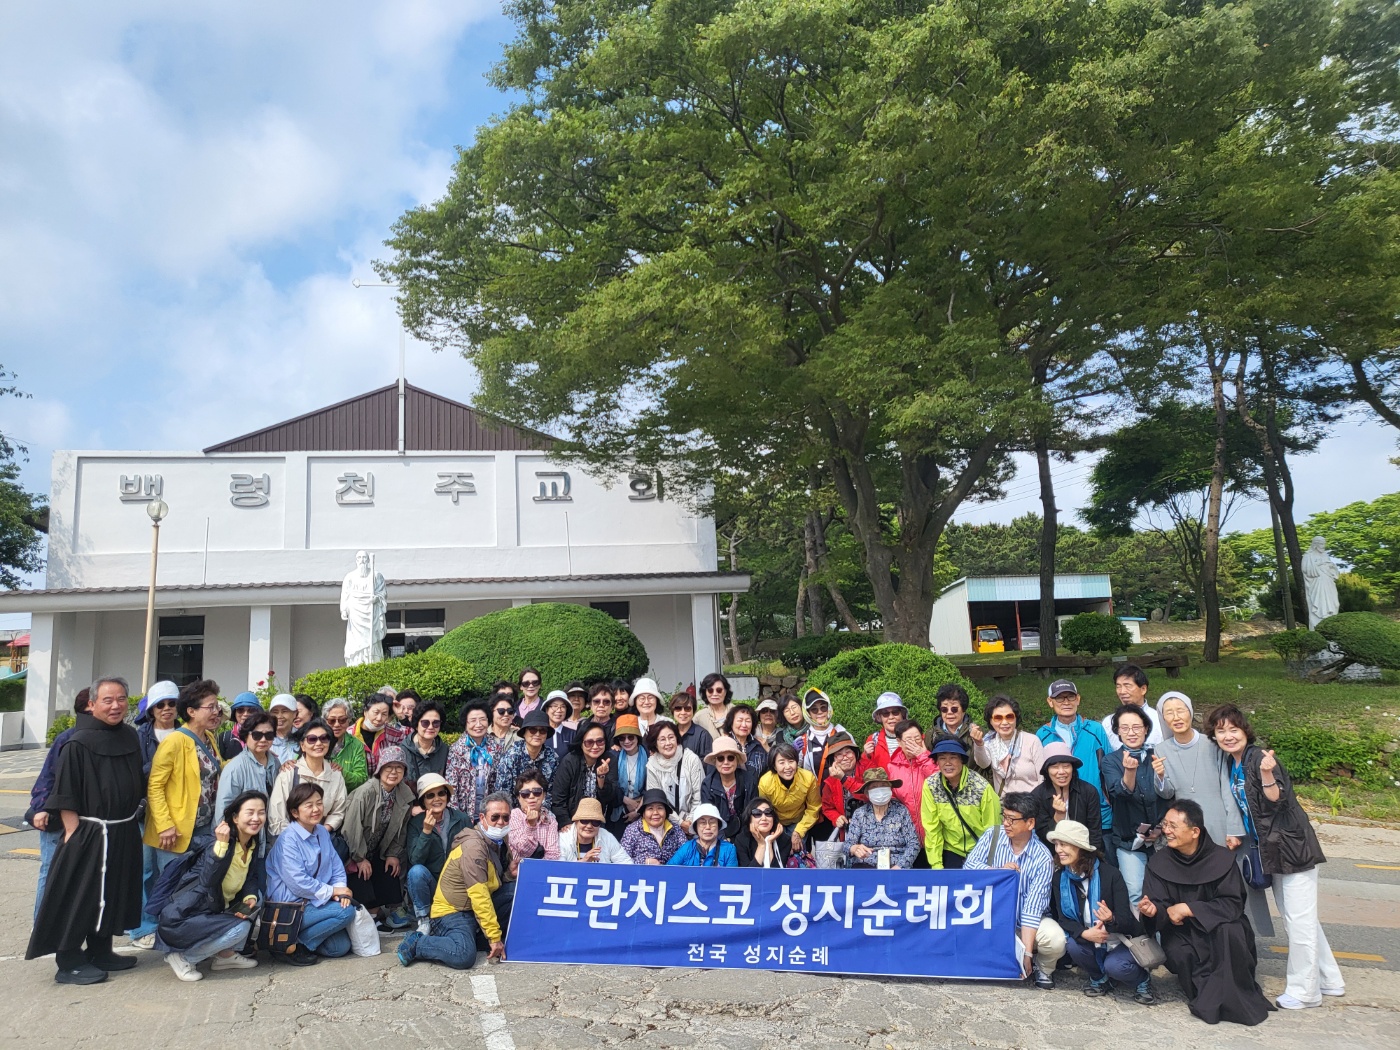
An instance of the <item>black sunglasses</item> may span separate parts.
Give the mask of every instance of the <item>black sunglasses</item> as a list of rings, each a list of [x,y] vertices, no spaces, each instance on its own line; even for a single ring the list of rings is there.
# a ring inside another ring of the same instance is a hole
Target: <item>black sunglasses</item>
[[[522,789],[519,793],[520,798],[530,798],[539,797],[544,795],[544,789],[538,788],[528,788]]]
[[[524,680],[520,683],[522,688],[537,687],[542,684],[540,680],[536,679],[537,680]]]
[[[495,714],[500,715],[507,714],[514,715],[514,709],[509,707],[499,707],[495,709]]]
[[[442,724],[441,720],[433,719],[424,719],[419,721],[418,726],[426,728],[439,728]]]
[[[168,709],[175,708],[175,702],[167,700],[155,703],[156,704],[151,705],[153,710]]]
[[[602,822],[593,820],[581,820],[583,819],[577,821],[578,824],[592,828],[600,827]]]
[[[303,738],[303,743],[308,745],[317,744],[329,744],[329,737],[321,734],[313,734]]]
[[[270,740],[275,739],[275,731],[255,730],[248,733],[249,738],[255,740]]]

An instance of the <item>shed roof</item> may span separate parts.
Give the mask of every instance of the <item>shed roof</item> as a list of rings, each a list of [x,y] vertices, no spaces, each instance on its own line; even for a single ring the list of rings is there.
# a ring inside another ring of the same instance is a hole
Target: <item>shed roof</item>
[[[398,447],[398,387],[395,383],[203,449],[204,453],[364,451],[378,450],[395,451]],[[405,383],[404,434],[406,451],[515,451],[546,450],[555,443],[551,436],[515,425],[461,403]]]
[[[965,577],[949,585],[943,590],[944,595],[955,588],[965,588],[967,601],[1037,601],[1040,596],[1039,575],[1000,575],[1002,576]],[[1109,599],[1111,595],[1110,576],[1106,573],[1056,573],[1055,578],[1054,595],[1056,599]]]

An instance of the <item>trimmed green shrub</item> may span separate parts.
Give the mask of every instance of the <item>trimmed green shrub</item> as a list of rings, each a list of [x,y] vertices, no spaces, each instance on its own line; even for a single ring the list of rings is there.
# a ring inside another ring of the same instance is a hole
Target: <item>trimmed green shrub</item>
[[[1383,747],[1390,739],[1385,733],[1369,730],[1361,731],[1306,725],[1271,728],[1266,723],[1257,726],[1261,745],[1274,750],[1279,761],[1295,781],[1336,781],[1338,777],[1349,778],[1370,787],[1389,787],[1393,778]]]
[[[645,674],[651,664],[643,645],[629,629],[605,613],[587,606],[564,603],[541,603],[498,611],[472,620],[445,634],[427,652],[445,653],[471,664],[487,685],[498,679],[514,680],[525,666],[539,669],[546,689],[562,688],[570,680],[593,681],[616,678],[632,679]]]
[[[809,674],[806,685],[820,689],[832,699],[833,720],[843,725],[861,742],[874,730],[872,714],[876,697],[885,690],[894,691],[901,696],[911,717],[927,732],[938,716],[935,694],[940,686],[952,682],[962,685],[970,699],[972,717],[979,720],[986,698],[970,681],[962,677],[952,663],[924,648],[903,643],[887,643],[841,653]]]
[[[1126,650],[1131,643],[1131,635],[1127,627],[1115,616],[1093,612],[1083,612],[1066,621],[1060,629],[1060,642],[1067,651],[1080,654],[1095,655]]]
[[[1339,607],[1341,612],[1369,612],[1377,609],[1378,603],[1370,582],[1365,578],[1354,572],[1341,574],[1337,581]]]
[[[484,693],[489,686],[472,666],[444,652],[431,649],[424,652],[353,667],[331,668],[310,673],[295,682],[292,691],[309,695],[320,704],[338,696],[361,702],[384,686],[389,685],[400,691],[411,688],[425,699],[454,700],[465,694],[476,695]]]
[[[71,714],[65,714],[55,718],[46,735],[46,746],[51,746],[59,734],[75,725],[75,717]]]
[[[1320,633],[1301,628],[1288,631],[1279,632],[1270,636],[1269,643],[1276,653],[1286,662],[1295,662],[1303,660],[1327,648],[1329,642]]]
[[[872,635],[848,632],[831,632],[820,635],[809,636],[794,640],[779,658],[785,667],[810,671],[844,651],[881,644],[881,638]]]
[[[1329,641],[1336,643],[1347,659],[1367,665],[1387,669],[1400,669],[1400,625],[1381,614],[1370,612],[1343,612],[1326,619],[1317,624],[1316,631]]]

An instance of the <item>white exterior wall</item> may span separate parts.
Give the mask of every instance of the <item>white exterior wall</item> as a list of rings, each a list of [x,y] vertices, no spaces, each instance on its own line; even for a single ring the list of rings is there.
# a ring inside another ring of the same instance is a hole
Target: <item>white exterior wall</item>
[[[966,583],[961,583],[946,590],[936,601],[932,610],[929,631],[929,638],[932,651],[941,655],[966,655],[972,651],[971,631],[972,627],[969,614]]]

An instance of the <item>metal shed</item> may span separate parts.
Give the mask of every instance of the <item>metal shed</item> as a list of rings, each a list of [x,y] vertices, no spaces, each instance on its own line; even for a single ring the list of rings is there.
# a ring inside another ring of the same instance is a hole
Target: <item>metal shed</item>
[[[981,577],[964,577],[948,585],[934,603],[928,636],[932,650],[945,655],[962,655],[974,652],[974,632],[980,626],[995,626],[1000,629],[1007,651],[1039,649],[1039,634],[1043,628],[1039,621],[1040,585],[1037,575],[1006,575]],[[1112,613],[1110,575],[1105,573],[1068,573],[1055,575],[1055,611],[1058,618],[1089,611]]]

